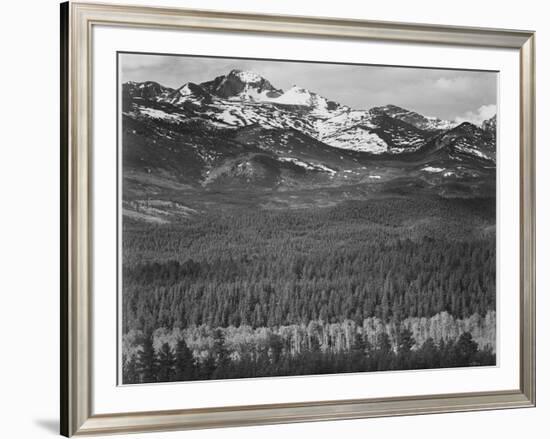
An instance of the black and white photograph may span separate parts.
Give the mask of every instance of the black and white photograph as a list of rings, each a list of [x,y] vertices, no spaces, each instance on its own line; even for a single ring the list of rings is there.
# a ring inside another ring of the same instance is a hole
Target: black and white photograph
[[[497,108],[497,71],[482,71],[118,52],[119,262],[119,356],[120,384],[132,384],[491,366],[497,365],[496,224]]]

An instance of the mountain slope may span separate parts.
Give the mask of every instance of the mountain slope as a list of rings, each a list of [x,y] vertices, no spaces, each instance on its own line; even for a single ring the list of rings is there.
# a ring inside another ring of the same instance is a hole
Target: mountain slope
[[[363,198],[388,193],[400,195],[431,194],[446,197],[494,196],[496,148],[496,116],[483,123],[481,127],[466,123],[444,129],[453,124],[390,105],[366,110],[356,110],[328,99],[309,90],[295,86],[285,91],[278,89],[264,78],[254,73],[233,70],[227,74],[199,84],[189,82],[174,90],[151,81],[140,83],[130,82],[122,85],[122,125],[123,195],[127,216],[163,222],[191,215],[214,206],[259,205],[274,208],[281,206],[334,205],[345,199]]]
[[[132,92],[124,93],[125,98],[137,100],[145,97],[150,106],[152,102],[169,104],[194,112],[190,117],[201,120],[215,127],[229,127],[233,128],[258,124],[266,128],[276,128],[295,129],[329,145],[338,148],[380,154],[387,152],[398,153],[418,146],[428,135],[429,131],[410,123],[403,117],[399,119],[383,112],[379,109],[370,110],[355,110],[330,100],[306,89],[295,86],[286,91],[275,88],[268,80],[252,72],[233,70],[227,74],[200,84],[187,83],[175,90],[143,84],[124,84]],[[157,111],[152,112],[143,106],[136,106],[134,113],[146,113],[158,119],[181,121],[180,117],[175,119],[169,114],[163,114]],[[384,120],[385,115],[391,117],[391,124]],[[142,87],[148,92],[141,92]]]
[[[400,120],[409,124],[420,130],[429,131],[447,130],[453,128],[456,124],[450,121],[443,120],[433,117],[424,116],[416,112],[404,109],[394,105],[388,105],[380,107],[374,107],[371,111],[378,113],[383,113],[392,118]]]
[[[452,158],[463,159],[464,157],[475,158],[494,164],[496,160],[496,148],[492,137],[490,133],[468,122],[464,122],[458,126],[435,137],[422,148],[423,152],[448,154]]]

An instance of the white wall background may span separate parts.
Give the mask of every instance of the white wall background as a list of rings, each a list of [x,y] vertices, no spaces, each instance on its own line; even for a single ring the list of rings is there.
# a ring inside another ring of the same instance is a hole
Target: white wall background
[[[58,338],[59,241],[58,66],[58,0],[27,0],[6,2],[2,8],[0,87],[0,270],[0,397],[1,409],[0,436],[4,438],[20,437],[37,439],[57,436],[59,395],[58,388],[59,347]],[[543,314],[550,306],[547,290],[550,285],[548,266],[550,257],[548,225],[550,220],[547,196],[550,180],[545,164],[549,162],[550,118],[550,41],[549,14],[541,0],[510,1],[506,0],[463,0],[456,2],[437,0],[392,0],[387,2],[291,0],[131,0],[135,3],[254,12],[321,16],[537,30],[537,88],[538,198],[537,202],[538,246],[538,408],[530,409],[287,425],[130,436],[147,438],[158,437],[217,438],[342,437],[351,436],[464,439],[482,437],[509,438],[527,436],[544,438],[550,406],[550,350],[547,338],[550,334],[550,324]]]

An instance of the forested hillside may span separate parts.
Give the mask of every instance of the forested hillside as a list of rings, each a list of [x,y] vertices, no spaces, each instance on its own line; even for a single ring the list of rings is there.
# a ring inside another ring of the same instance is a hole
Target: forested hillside
[[[123,246],[123,350],[128,381],[146,379],[136,372],[147,342],[152,345],[150,358],[156,365],[155,355],[176,355],[178,342],[185,343],[195,365],[194,378],[280,375],[308,373],[327,373],[354,370],[382,370],[380,364],[393,369],[426,367],[426,349],[439,359],[432,367],[449,367],[459,364],[444,352],[453,350],[463,334],[468,334],[471,364],[494,364],[495,330],[495,270],[494,199],[447,200],[427,197],[408,198],[394,197],[342,203],[332,208],[277,210],[258,209],[213,211],[172,224],[162,225],[125,221]],[[227,353],[227,370],[214,372],[219,365],[219,349]],[[402,339],[406,334],[410,352],[403,360]],[[387,347],[386,360],[376,357]]]

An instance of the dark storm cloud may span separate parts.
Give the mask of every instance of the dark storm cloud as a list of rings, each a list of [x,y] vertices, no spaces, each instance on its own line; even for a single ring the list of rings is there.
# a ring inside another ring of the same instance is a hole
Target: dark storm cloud
[[[187,82],[199,83],[227,73],[231,69],[251,70],[268,79],[276,88],[287,89],[293,85],[303,87],[356,109],[364,109],[381,105],[392,104],[416,111],[427,116],[436,116],[444,119],[477,122],[496,112],[497,74],[492,72],[483,72],[395,67],[367,66],[252,60],[174,56],[123,54],[120,59],[122,81],[155,81],[170,87],[178,87]]]

